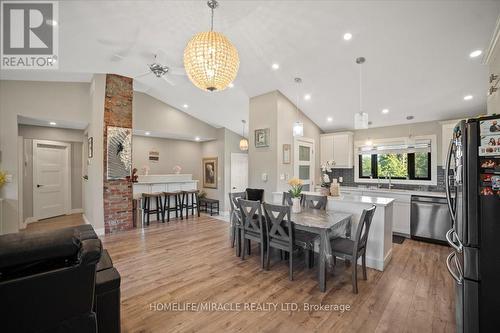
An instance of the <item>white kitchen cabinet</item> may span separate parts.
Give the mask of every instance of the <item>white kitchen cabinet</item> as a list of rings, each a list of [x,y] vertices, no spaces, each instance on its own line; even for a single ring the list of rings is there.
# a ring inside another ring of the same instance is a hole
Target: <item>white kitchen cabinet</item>
[[[384,191],[379,192],[371,190],[363,190],[363,195],[390,198],[394,199],[393,208],[393,232],[406,236],[410,236],[410,222],[411,198],[411,194],[391,193]]]
[[[320,140],[320,160],[322,164],[329,160],[334,160],[336,164],[334,168],[353,168],[353,132],[337,132],[339,133],[322,134]]]
[[[442,157],[441,162],[443,167],[443,169],[446,164],[446,161],[448,149],[450,141],[452,138],[453,130],[455,126],[459,121],[460,120],[455,120],[457,121],[447,122],[443,122],[442,125],[442,130],[441,159]]]

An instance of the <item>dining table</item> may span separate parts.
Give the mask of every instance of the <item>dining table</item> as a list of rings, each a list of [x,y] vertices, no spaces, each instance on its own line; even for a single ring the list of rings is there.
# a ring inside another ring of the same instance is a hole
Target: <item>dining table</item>
[[[334,264],[331,242],[335,242],[335,237],[345,237],[350,238],[351,234],[351,220],[352,214],[341,212],[321,209],[307,208],[303,207],[301,213],[291,213],[290,219],[294,224],[296,230],[302,230],[319,235],[319,285],[321,292],[326,292],[326,274],[328,269],[333,270]]]

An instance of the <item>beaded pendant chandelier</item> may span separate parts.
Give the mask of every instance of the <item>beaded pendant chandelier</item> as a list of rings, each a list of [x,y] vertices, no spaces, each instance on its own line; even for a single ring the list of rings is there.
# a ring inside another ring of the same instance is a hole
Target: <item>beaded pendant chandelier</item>
[[[215,0],[210,0],[206,3],[211,10],[211,27],[210,31],[196,34],[188,43],[184,52],[184,66],[189,78],[194,85],[203,90],[208,91],[213,91],[224,90],[236,77],[239,67],[239,58],[238,51],[229,40],[223,34],[213,31],[213,23],[214,9],[218,7],[218,2]]]

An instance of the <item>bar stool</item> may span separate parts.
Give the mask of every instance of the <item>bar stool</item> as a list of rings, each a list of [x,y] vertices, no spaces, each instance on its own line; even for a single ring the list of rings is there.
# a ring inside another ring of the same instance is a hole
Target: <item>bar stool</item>
[[[175,217],[178,218],[180,212],[180,216],[181,220],[183,219],[182,198],[182,191],[175,191],[171,192],[163,192],[164,197],[165,196],[164,200],[163,213],[165,217],[165,214],[167,218],[167,222],[171,221],[170,220],[170,212],[175,211]],[[171,197],[174,197],[174,202],[175,204],[172,208],[171,203]]]
[[[199,191],[197,190],[189,190],[185,191],[182,191],[182,205],[186,210],[186,219],[188,219],[189,213],[189,209],[191,209],[191,215],[194,215],[194,210],[196,207],[198,217],[200,217],[199,202]],[[191,203],[189,203],[189,196],[191,196]]]
[[[166,222],[164,220],[164,216],[162,206],[161,193],[142,193],[143,203],[143,211],[144,217],[142,218],[146,221],[146,225],[150,225],[150,214],[155,214],[156,212],[157,220],[158,221],[160,221],[160,213],[162,222]],[[156,202],[156,206],[155,209],[151,209],[151,198],[154,198]]]

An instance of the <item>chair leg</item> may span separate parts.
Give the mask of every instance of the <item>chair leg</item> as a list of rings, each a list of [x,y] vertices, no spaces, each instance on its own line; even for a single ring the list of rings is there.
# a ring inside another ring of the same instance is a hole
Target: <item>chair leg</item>
[[[266,270],[269,270],[270,266],[270,251],[271,249],[268,244],[267,246],[266,257]]]
[[[289,254],[289,280],[292,281],[293,281],[293,250],[291,250]]]
[[[236,254],[238,257],[241,256],[241,233],[239,228],[236,228],[235,230],[236,236],[235,234],[236,244]]]
[[[197,216],[200,217],[200,212],[199,201],[199,197],[198,193],[195,194],[196,200],[196,206],[197,212]]]
[[[363,279],[366,280],[367,280],[366,262],[366,256],[364,253],[362,256],[362,269]]]
[[[358,293],[357,280],[357,264],[355,261],[352,266],[352,279],[353,293],[357,294]]]
[[[245,258],[245,254],[247,250],[246,247],[247,247],[247,243],[245,239],[244,238],[244,234],[242,237],[242,247],[241,256],[241,260],[244,260]]]
[[[337,256],[333,255],[333,262],[335,266],[336,264],[336,257]]]
[[[310,252],[309,250],[305,250],[305,261],[306,267],[311,268],[310,265]]]
[[[150,199],[148,196],[147,201],[147,224],[149,227],[150,221]]]
[[[235,226],[232,226],[231,229],[231,234],[232,232],[231,239],[231,247],[234,248],[236,239],[236,230]]]
[[[261,268],[264,269],[265,269],[264,260],[265,251],[264,250],[264,243],[262,242],[260,242],[260,250],[261,254],[260,252],[261,262]]]
[[[249,239],[246,241],[248,242],[247,246],[248,244],[247,249],[247,254],[250,255],[251,255],[251,240]]]

